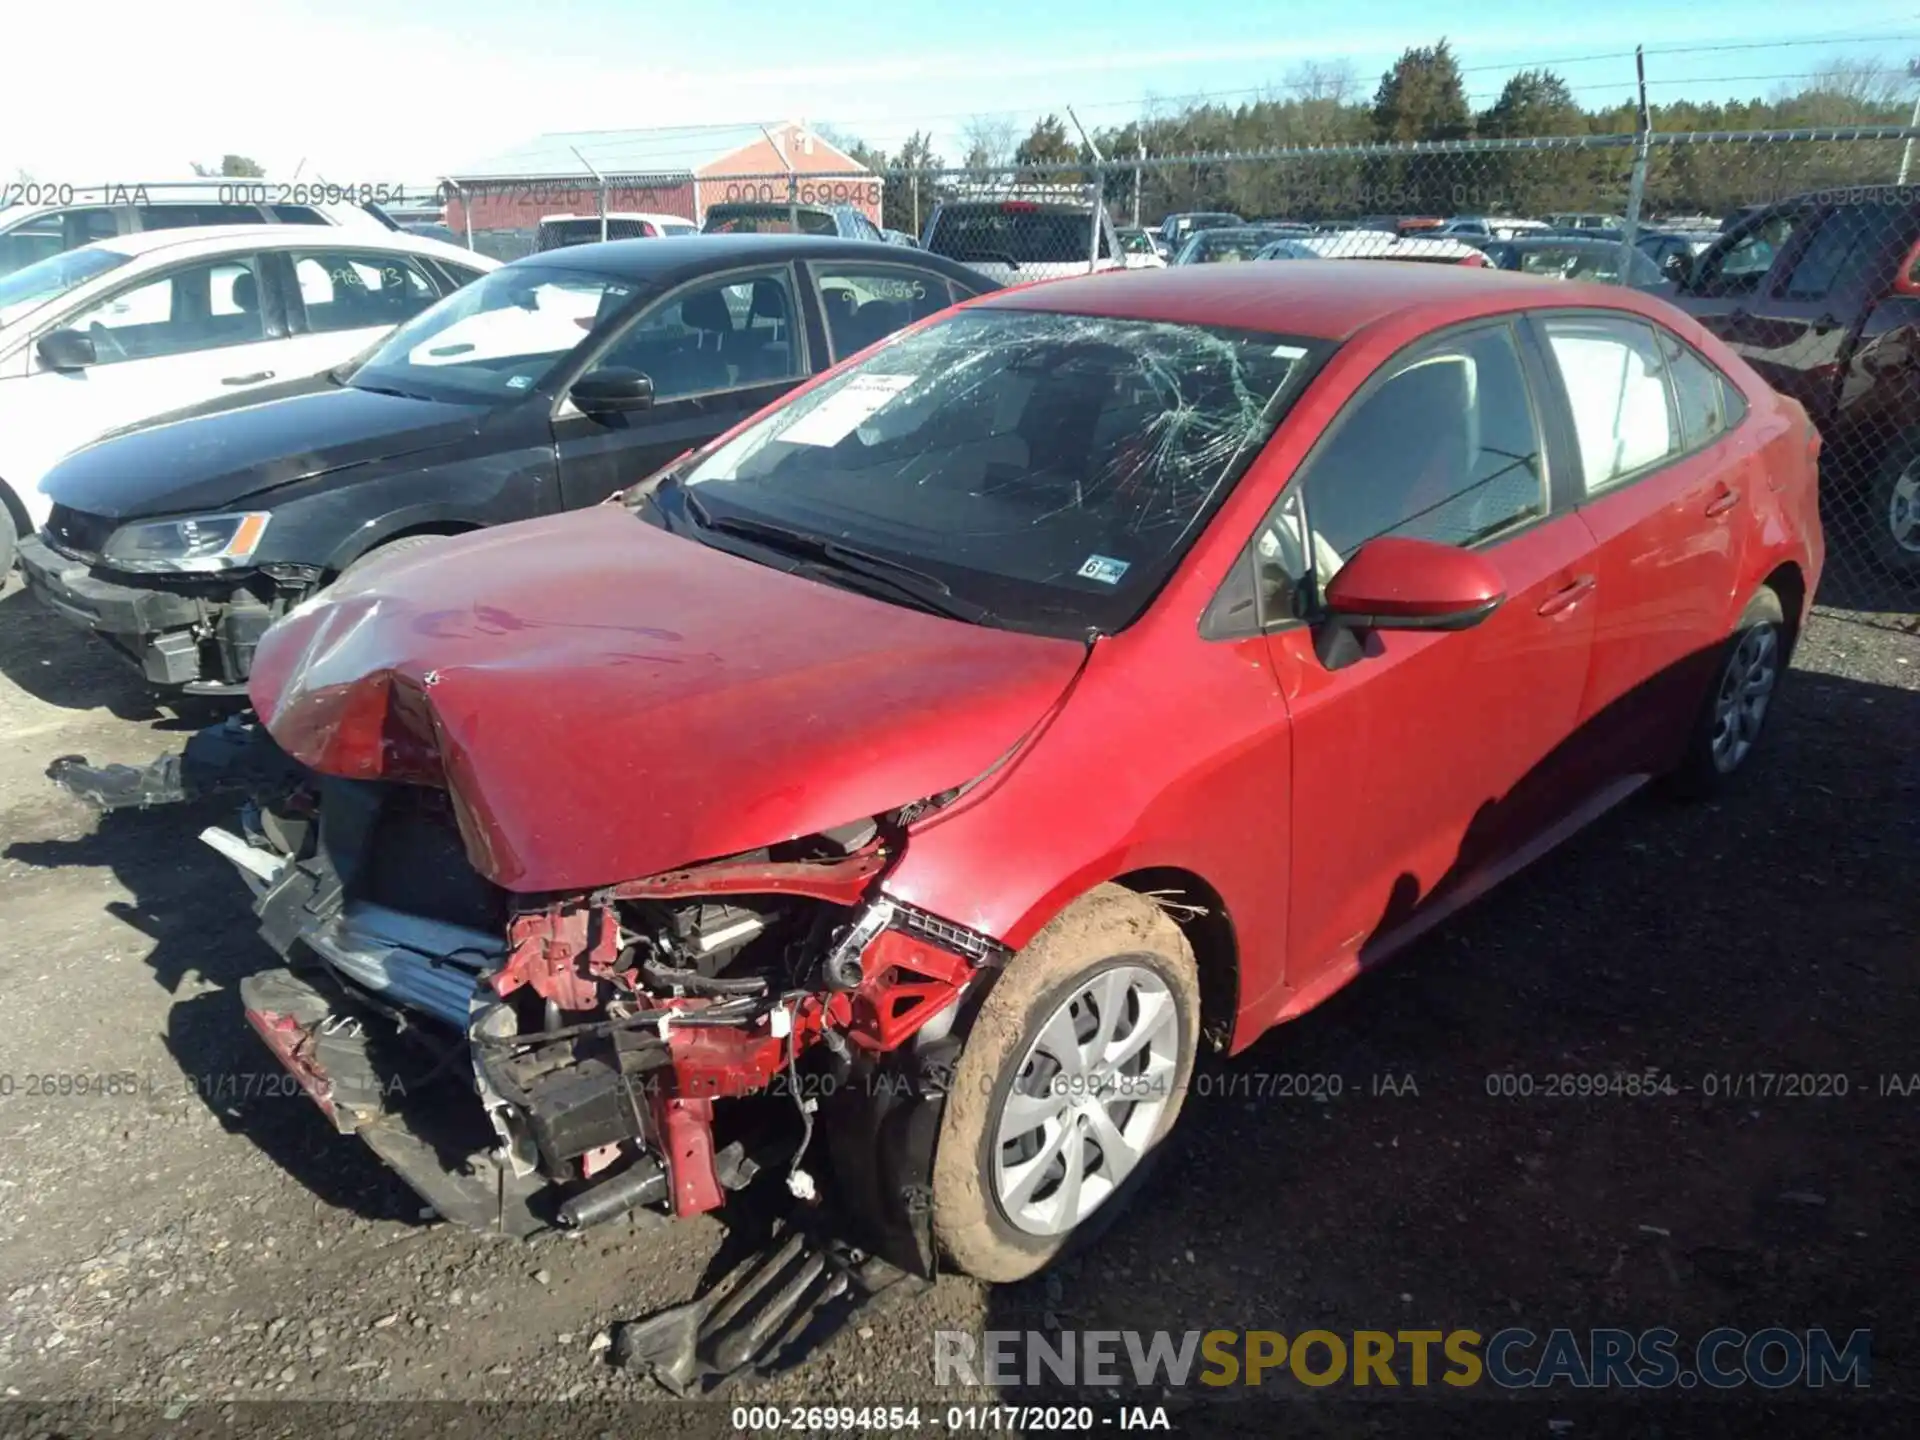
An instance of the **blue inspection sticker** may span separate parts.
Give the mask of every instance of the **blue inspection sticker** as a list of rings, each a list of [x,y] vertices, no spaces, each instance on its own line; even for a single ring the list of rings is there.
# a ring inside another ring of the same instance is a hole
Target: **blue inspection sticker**
[[[507,388],[516,389],[523,389],[530,388],[534,382],[534,377],[530,375],[514,375],[506,380],[505,384]]]
[[[1109,585],[1116,584],[1130,567],[1128,562],[1097,554],[1089,556],[1077,572],[1078,577]]]

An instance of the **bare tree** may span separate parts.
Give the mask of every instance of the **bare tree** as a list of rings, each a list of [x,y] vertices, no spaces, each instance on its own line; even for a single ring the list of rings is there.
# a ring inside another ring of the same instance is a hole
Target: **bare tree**
[[[1331,62],[1309,61],[1301,63],[1288,72],[1284,82],[1285,93],[1302,102],[1323,101],[1338,105],[1350,103],[1358,97],[1360,87],[1357,75],[1350,61],[1339,60]]]
[[[1897,107],[1910,98],[1912,79],[1906,70],[1874,59],[1834,57],[1822,64],[1802,88],[1801,93],[1832,96],[1849,102],[1863,112]]]
[[[1015,121],[1004,115],[983,114],[970,117],[961,128],[961,138],[966,150],[966,164],[971,167],[997,169],[1005,167],[1011,160],[1022,135],[1020,127]]]

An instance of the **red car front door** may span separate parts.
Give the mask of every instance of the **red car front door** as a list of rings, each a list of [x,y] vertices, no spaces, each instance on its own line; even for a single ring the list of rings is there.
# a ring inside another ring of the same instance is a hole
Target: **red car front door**
[[[1575,726],[1586,679],[1597,595],[1588,529],[1552,503],[1538,405],[1522,361],[1518,328],[1505,320],[1458,330],[1400,353],[1350,403],[1289,488],[1302,497],[1311,553],[1308,607],[1343,561],[1374,536],[1392,534],[1473,546],[1495,564],[1506,581],[1506,600],[1476,628],[1458,632],[1374,631],[1353,663],[1331,666],[1317,653],[1315,627],[1303,622],[1269,635],[1270,656],[1288,707],[1293,737],[1293,825],[1285,1014],[1303,1009],[1440,911],[1435,898],[1465,894],[1565,813],[1572,801],[1559,778],[1560,750]]]

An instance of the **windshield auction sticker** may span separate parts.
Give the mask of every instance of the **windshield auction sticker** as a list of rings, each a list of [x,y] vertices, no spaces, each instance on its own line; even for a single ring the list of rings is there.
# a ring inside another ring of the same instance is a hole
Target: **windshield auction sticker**
[[[780,434],[777,438],[787,443],[827,447],[838,444],[920,377],[913,375],[892,375],[859,373],[850,377],[837,389]]]

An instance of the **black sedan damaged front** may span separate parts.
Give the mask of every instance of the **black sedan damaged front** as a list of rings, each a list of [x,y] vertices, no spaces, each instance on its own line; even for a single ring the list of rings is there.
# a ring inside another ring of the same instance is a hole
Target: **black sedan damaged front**
[[[272,519],[267,511],[242,511],[120,524],[57,505],[45,530],[20,542],[20,563],[27,586],[42,603],[71,622],[99,636],[153,684],[197,693],[240,694],[260,638],[276,619],[311,590],[320,573],[311,566],[253,564],[254,554]]]

